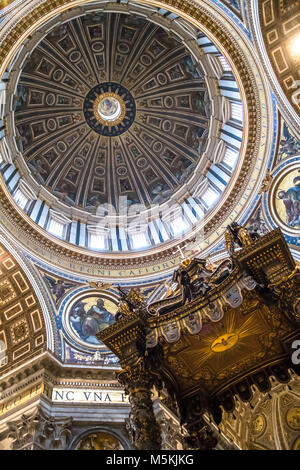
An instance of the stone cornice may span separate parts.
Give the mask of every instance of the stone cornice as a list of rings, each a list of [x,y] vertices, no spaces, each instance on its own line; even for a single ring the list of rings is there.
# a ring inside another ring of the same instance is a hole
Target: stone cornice
[[[70,386],[78,388],[83,387],[91,387],[95,388],[102,387],[107,387],[120,388],[115,377],[115,373],[119,368],[92,367],[88,367],[72,364],[65,365],[50,353],[50,352],[45,351],[34,359],[26,362],[20,367],[11,370],[2,377],[0,382],[1,400],[27,387],[31,384],[37,382],[40,378],[45,380],[53,385]]]

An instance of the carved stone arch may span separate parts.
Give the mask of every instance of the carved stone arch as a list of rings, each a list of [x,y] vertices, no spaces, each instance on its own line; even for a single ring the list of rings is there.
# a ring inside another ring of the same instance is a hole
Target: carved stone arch
[[[43,287],[40,283],[39,279],[34,270],[32,264],[28,262],[28,261],[12,243],[8,241],[4,234],[0,230],[0,244],[3,244],[7,250],[15,259],[18,263],[20,267],[24,272],[28,279],[38,299],[41,308],[45,323],[46,333],[46,348],[52,352],[56,352],[57,348],[57,334],[55,324],[55,322],[50,313],[51,309],[51,306],[45,294],[45,291]]]
[[[0,339],[2,343],[0,363],[1,376],[13,366],[14,368],[37,356],[47,349],[53,349],[54,344],[53,339],[53,330],[49,314],[45,302],[36,282],[31,273],[27,265],[15,248],[0,234],[0,310],[1,314],[0,329]]]
[[[123,446],[124,450],[129,450],[132,448],[129,442],[129,439],[126,439],[121,430],[113,429],[107,426],[94,426],[87,429],[74,437],[74,438],[71,442],[68,448],[70,450],[76,450],[76,448],[82,439],[94,433],[99,433],[101,432],[109,434],[113,437],[120,441],[121,445]]]

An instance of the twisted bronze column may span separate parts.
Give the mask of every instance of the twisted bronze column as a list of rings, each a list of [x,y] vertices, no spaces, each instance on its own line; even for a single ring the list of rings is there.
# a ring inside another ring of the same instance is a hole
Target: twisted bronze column
[[[131,406],[131,411],[129,419],[128,431],[131,435],[132,443],[137,450],[157,450],[161,449],[162,440],[160,427],[156,420],[153,410],[152,394],[151,390],[154,382],[150,372],[142,359],[139,359],[135,365],[127,366],[118,374],[118,379],[125,389],[125,393],[129,394],[129,399]]]

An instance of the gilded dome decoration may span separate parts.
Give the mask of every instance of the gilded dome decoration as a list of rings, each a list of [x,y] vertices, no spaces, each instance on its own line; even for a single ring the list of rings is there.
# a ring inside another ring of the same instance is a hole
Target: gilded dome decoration
[[[299,65],[296,0],[249,2],[238,0],[6,0],[0,3],[0,371],[0,449],[141,450],[246,449],[299,449],[300,409],[299,283],[300,177],[296,78]],[[113,454],[105,464],[124,464],[124,457]]]
[[[88,124],[93,130],[101,135],[112,137],[122,134],[127,131],[134,121],[136,110],[136,106],[131,94],[123,87],[115,83],[103,83],[95,87],[87,94],[84,103],[84,116]]]
[[[53,251],[58,252],[55,263],[94,276],[144,276],[154,278],[171,269],[193,253],[217,247],[233,212],[236,218],[244,217],[255,197],[255,187],[263,177],[271,140],[268,133],[268,110],[270,98],[256,64],[251,46],[239,37],[232,28],[232,20],[205,4],[202,9],[190,9],[184,4],[180,13],[173,0],[165,0],[165,9],[143,2],[106,2],[97,6],[82,1],[76,8],[62,0],[63,21],[55,21],[53,8],[45,24],[43,7],[35,7],[36,17],[41,19],[34,32],[28,37],[27,26],[17,25],[23,30],[25,47],[5,58],[9,79],[5,88],[5,112],[7,126],[0,144],[1,170],[4,182],[2,197],[8,199],[14,212],[5,218],[8,232],[12,223],[21,229],[14,232],[18,238],[25,229],[30,252],[47,263],[54,260]],[[11,38],[9,34],[2,44],[5,52],[10,47]],[[133,254],[130,267],[124,258],[128,252]],[[15,52],[21,46],[17,40]],[[86,99],[94,92],[91,102]],[[91,127],[92,121],[100,132]],[[30,16],[30,25],[36,21]]]
[[[66,204],[94,214],[100,204],[112,204],[119,213],[119,197],[126,198],[127,205],[142,204],[147,207],[164,201],[178,190],[195,169],[197,164],[202,158],[208,135],[210,112],[210,99],[201,64],[196,64],[184,46],[160,27],[144,19],[115,13],[107,14],[100,13],[84,15],[55,28],[39,43],[25,63],[19,80],[14,104],[17,141],[32,178]],[[112,36],[110,41],[117,46],[115,50],[109,46],[108,34]]]

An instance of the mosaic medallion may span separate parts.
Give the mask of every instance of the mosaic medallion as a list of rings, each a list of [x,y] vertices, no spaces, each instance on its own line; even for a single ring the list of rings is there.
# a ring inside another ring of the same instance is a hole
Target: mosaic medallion
[[[111,137],[120,135],[127,131],[134,121],[136,112],[136,107],[135,102],[130,92],[125,87],[113,82],[107,82],[98,85],[90,90],[85,99],[83,109],[85,118],[90,127],[98,134]]]
[[[275,208],[278,215],[282,222],[288,226],[293,228],[300,229],[300,169],[293,169],[280,180],[276,196],[275,204]]]
[[[252,429],[253,433],[257,435],[262,434],[266,427],[266,421],[263,415],[259,414],[254,419],[252,423]]]
[[[300,226],[300,169],[299,162],[292,159],[292,162],[282,166],[282,170],[275,177],[270,193],[269,201],[271,214],[274,219],[276,224],[286,233],[292,234],[295,236],[299,236]]]
[[[113,297],[108,294],[89,293],[78,296],[69,304],[65,312],[64,324],[68,333],[74,341],[78,344],[89,347],[98,347],[103,344],[97,339],[96,334],[114,323],[114,317],[117,311],[117,302],[114,297]]]
[[[289,409],[286,415],[286,419],[288,424],[292,429],[299,430],[300,428],[300,407],[294,407],[290,409]]]

